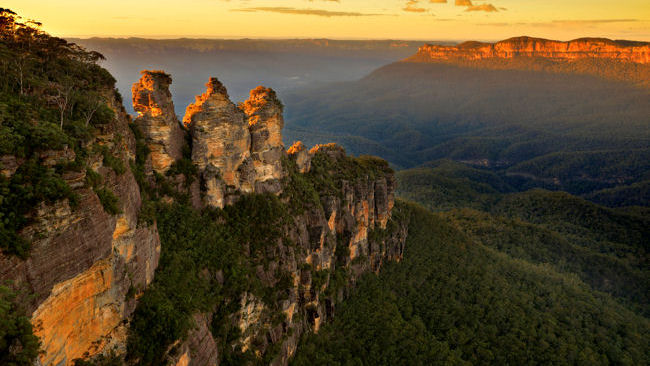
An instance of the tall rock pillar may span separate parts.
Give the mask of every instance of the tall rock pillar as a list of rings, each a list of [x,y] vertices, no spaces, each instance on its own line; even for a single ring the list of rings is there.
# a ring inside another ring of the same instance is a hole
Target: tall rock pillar
[[[132,90],[134,110],[139,114],[134,121],[143,133],[150,151],[152,170],[159,173],[165,173],[175,160],[182,159],[182,148],[184,141],[184,133],[175,114],[174,107],[169,87],[172,81],[171,76],[161,71],[155,71],[143,70],[141,79],[133,85]]]

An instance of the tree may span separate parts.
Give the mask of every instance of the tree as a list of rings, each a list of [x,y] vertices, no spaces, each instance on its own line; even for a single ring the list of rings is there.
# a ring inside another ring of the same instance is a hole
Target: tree
[[[50,89],[55,94],[50,95],[48,99],[52,102],[57,105],[60,113],[60,128],[63,129],[64,118],[66,110],[67,110],[73,95],[74,89],[74,84],[71,78],[67,74],[61,82],[57,83],[53,82],[50,82]]]
[[[85,108],[82,113],[84,117],[85,121],[85,126],[88,126],[91,120],[100,107],[104,105],[105,101],[104,97],[95,93],[91,93],[86,99]]]
[[[29,319],[21,308],[16,304],[16,295],[10,288],[0,285],[0,364],[4,365],[31,366],[39,352],[40,344],[38,338],[32,333],[32,326]]]

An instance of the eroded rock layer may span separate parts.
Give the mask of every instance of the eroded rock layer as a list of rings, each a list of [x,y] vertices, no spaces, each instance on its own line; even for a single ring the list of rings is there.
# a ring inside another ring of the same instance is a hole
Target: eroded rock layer
[[[169,87],[172,81],[170,76],[161,71],[155,71],[143,70],[141,79],[132,85],[133,108],[138,114],[134,121],[145,136],[150,152],[152,169],[160,174],[167,171],[173,162],[182,157],[182,147],[184,142],[182,129],[174,111],[174,107]]]
[[[196,101],[188,106],[183,121],[189,130],[192,138],[192,161],[198,166],[206,191],[204,200],[207,205],[215,207],[222,207],[236,200],[239,195],[253,192],[260,193],[268,192],[277,194],[281,192],[280,180],[283,176],[281,160],[285,154],[280,131],[283,127],[282,106],[272,89],[261,87],[254,89],[249,100],[239,106],[230,101],[226,88],[214,77],[207,84],[206,92],[196,97]]]
[[[425,45],[421,47],[416,55],[410,59],[423,61],[430,60],[451,60],[455,59],[476,60],[501,58],[506,59],[521,57],[536,57],[557,60],[602,59],[610,59],[645,64],[650,64],[650,43],[644,42],[620,41],[598,38],[583,38],[565,42],[528,37],[518,37],[494,43],[487,43],[470,41],[454,46]]]
[[[116,115],[112,122],[97,125],[84,153],[85,169],[66,171],[63,177],[78,199],[76,205],[66,199],[41,205],[30,213],[29,223],[19,234],[33,244],[27,259],[0,253],[0,278],[31,295],[23,299],[43,348],[38,360],[41,365],[72,365],[77,358],[87,359],[114,351],[120,361],[125,360],[129,322],[144,291],[153,282],[162,249],[155,217],[147,216],[143,200],[156,205],[191,204],[197,211],[203,208],[193,200],[202,198],[205,205],[216,207],[235,204],[246,194],[263,193],[246,198],[259,198],[258,204],[282,207],[278,215],[262,219],[277,220],[278,233],[269,236],[266,243],[253,254],[247,242],[237,243],[250,266],[253,285],[238,297],[220,300],[238,305],[218,319],[216,310],[193,314],[194,329],[170,346],[175,351],[159,355],[177,365],[216,365],[230,350],[215,333],[215,318],[232,324],[238,335],[227,344],[273,365],[286,365],[297,348],[301,334],[318,331],[363,272],[378,271],[386,260],[401,260],[407,224],[393,218],[395,179],[386,162],[375,158],[351,158],[336,144],[320,145],[308,150],[299,142],[285,152],[281,134],[283,126],[282,105],[271,88],[258,87],[251,92],[250,99],[238,106],[230,102],[226,89],[215,77],[209,80],[206,92],[187,108],[184,131],[174,115],[168,88],[172,79],[165,73],[144,71],[141,80],[134,85],[134,107],[139,114],[133,127],[114,90],[103,91],[106,102]],[[78,154],[67,148],[38,152],[39,164],[50,168],[75,162]],[[12,176],[23,160],[3,155],[3,176]],[[186,132],[192,139],[191,165],[183,155]],[[148,145],[150,154],[143,153],[142,144]],[[226,221],[222,224],[237,226],[237,222]],[[223,281],[223,272],[213,279]],[[132,358],[126,364],[138,364]]]

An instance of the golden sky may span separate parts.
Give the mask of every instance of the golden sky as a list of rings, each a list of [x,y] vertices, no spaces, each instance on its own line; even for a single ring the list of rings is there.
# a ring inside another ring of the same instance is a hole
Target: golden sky
[[[61,37],[84,37],[97,36],[171,38],[181,37],[232,38],[333,38],[342,39],[495,40],[524,35],[564,40],[591,36],[650,41],[650,0],[357,0],[103,0],[4,0],[2,6],[13,10],[26,18],[31,18],[42,22],[46,31]]]

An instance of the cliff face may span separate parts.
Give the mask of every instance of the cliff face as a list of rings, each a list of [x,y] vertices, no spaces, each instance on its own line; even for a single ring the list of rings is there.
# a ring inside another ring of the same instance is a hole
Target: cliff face
[[[286,152],[282,143],[281,131],[283,127],[282,104],[271,89],[259,87],[251,91],[249,99],[238,106],[230,101],[226,88],[215,78],[211,78],[204,93],[188,106],[183,122],[192,140],[191,161],[197,168],[203,189],[202,193],[204,205],[220,208],[235,204],[246,194],[270,194],[278,197],[287,216],[277,225],[282,234],[272,240],[270,234],[263,253],[252,250],[246,242],[238,243],[245,252],[254,277],[266,291],[248,289],[236,298],[226,299],[225,303],[235,302],[237,306],[224,316],[223,305],[217,305],[218,310],[197,313],[193,315],[194,329],[189,332],[185,342],[171,346],[175,351],[167,359],[178,365],[199,365],[214,364],[226,354],[247,352],[260,360],[284,366],[295,351],[301,335],[310,331],[317,332],[321,324],[333,315],[336,303],[340,302],[359,276],[366,271],[378,271],[386,260],[400,260],[407,228],[403,223],[391,221],[395,184],[393,174],[384,161],[372,158],[358,159],[348,157],[342,148],[334,144],[317,146],[308,151],[299,141]],[[217,315],[226,323],[238,329],[238,339],[226,341],[213,332]],[[224,225],[235,227],[242,224],[225,219]],[[261,220],[274,220],[278,218],[266,217]],[[219,272],[213,276],[223,278]]]
[[[230,101],[226,88],[214,77],[206,84],[207,91],[196,98],[196,102],[188,106],[183,122],[190,131],[192,139],[192,160],[198,167],[206,189],[204,201],[207,205],[220,208],[236,200],[239,195],[254,192],[261,193],[268,192],[279,194],[281,190],[279,182],[283,175],[281,163],[283,148],[281,133],[283,122],[280,103],[271,89],[260,87],[252,91],[250,99],[243,103],[241,108]]]
[[[125,166],[135,157],[135,141],[128,125],[129,119],[112,90],[103,92],[116,117],[110,124],[99,125],[89,144],[96,147],[87,158],[88,171],[68,171],[63,178],[79,197],[79,202],[73,207],[67,199],[50,204],[43,203],[31,215],[31,223],[19,234],[33,243],[29,256],[26,260],[10,255],[0,254],[0,281],[11,280],[14,286],[34,295],[23,300],[31,316],[35,334],[41,339],[43,353],[38,357],[41,365],[71,365],[73,359],[93,355],[117,346],[118,351],[124,349],[126,330],[124,322],[135,309],[136,299],[152,280],[161,250],[156,225],[138,225],[138,213],[141,203],[140,190],[130,170],[117,172],[106,164],[101,152],[112,155]],[[97,174],[105,187],[117,196],[119,213],[115,215],[107,213],[86,174]],[[74,160],[74,152],[63,150],[42,152],[40,164],[64,163]]]
[[[391,218],[394,201],[395,180],[391,171],[385,165],[378,169],[364,169],[339,146],[331,144],[300,150],[307,156],[300,156],[295,152],[287,155],[286,173],[292,176],[283,179],[284,193],[279,198],[288,205],[298,202],[299,208],[291,214],[290,222],[281,228],[282,238],[266,247],[266,262],[255,264],[255,275],[265,287],[276,289],[282,296],[270,303],[252,292],[245,292],[241,297],[238,310],[225,317],[238,329],[239,339],[232,344],[244,352],[248,351],[272,365],[286,365],[296,350],[301,336],[307,332],[318,332],[320,326],[334,315],[336,306],[364,272],[379,271],[385,261],[393,260],[398,261],[402,258],[407,231],[405,222]],[[225,351],[210,330],[206,319],[213,319],[216,314],[209,312],[195,315],[196,329],[190,333],[187,341],[179,346],[179,355],[174,360],[177,365],[200,365],[213,364]],[[302,197],[286,194],[295,183],[294,179],[304,179],[315,184],[318,194],[318,201],[309,203]],[[311,168],[297,168],[297,159],[311,161]],[[290,278],[289,287],[283,288],[283,278]],[[324,183],[328,179],[333,179],[333,187]],[[277,310],[282,314],[281,321],[277,322]],[[356,168],[359,172],[349,173]]]
[[[192,161],[199,169],[203,182],[207,189],[205,193],[205,203],[210,206],[217,207],[222,207],[233,199],[233,195],[237,192],[249,193],[253,191],[249,177],[253,171],[249,163],[250,159],[250,135],[244,114],[235,104],[230,101],[225,87],[215,78],[211,78],[207,85],[207,91],[196,98],[196,102],[188,106],[183,122],[189,128],[192,139]]]
[[[145,135],[150,151],[152,169],[160,174],[167,171],[173,162],[182,157],[183,133],[174,111],[174,107],[169,87],[172,81],[170,76],[163,72],[144,70],[140,80],[132,85],[133,108],[138,114],[134,121]]]
[[[456,46],[447,46],[427,45],[420,47],[416,55],[410,58],[411,61],[458,60],[510,59],[521,57],[531,57],[544,58],[559,61],[564,61],[586,59],[609,59],[644,64],[650,64],[650,44],[643,42],[613,41],[608,39],[586,38],[578,39],[566,42],[527,37],[518,37],[494,43],[466,42]]]

